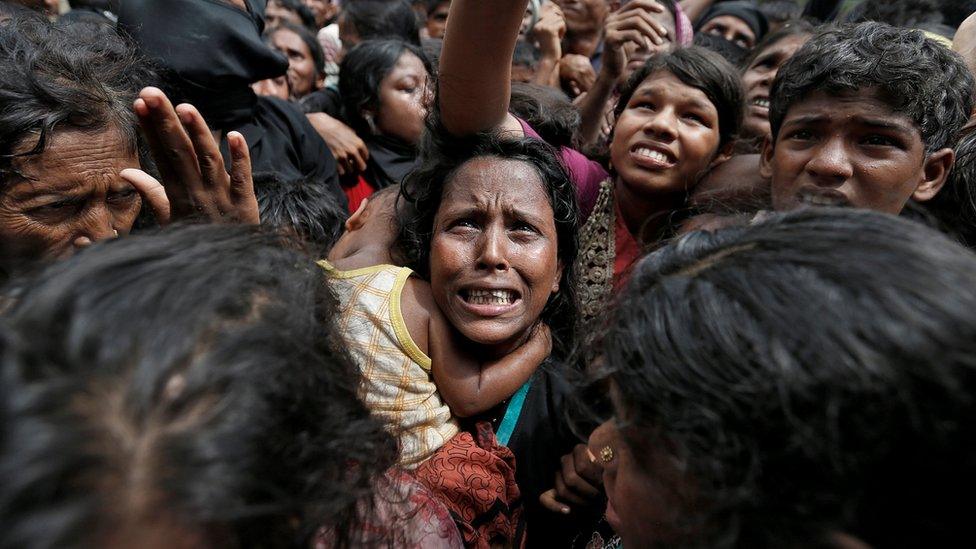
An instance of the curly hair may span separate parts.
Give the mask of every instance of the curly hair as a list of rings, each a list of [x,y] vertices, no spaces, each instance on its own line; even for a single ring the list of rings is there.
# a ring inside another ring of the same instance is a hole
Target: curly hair
[[[720,148],[732,141],[739,131],[742,122],[744,97],[739,73],[732,65],[718,54],[700,46],[691,46],[657,54],[648,59],[640,69],[634,72],[623,86],[615,110],[615,118],[619,118],[636,90],[649,76],[660,71],[671,73],[685,84],[703,92],[716,109],[719,120]]]
[[[677,547],[820,547],[831,533],[845,532],[874,547],[950,546],[970,528],[971,516],[958,502],[976,487],[976,422],[976,291],[976,256],[936,232],[908,220],[869,211],[824,209],[778,214],[756,225],[710,233],[691,233],[637,265],[627,288],[619,297],[602,346],[602,382],[612,381],[619,430],[643,469],[663,455],[683,471],[674,482],[659,474],[666,490],[691,486],[679,529],[690,534]]]
[[[355,544],[359,525],[367,519],[375,483],[397,459],[397,443],[357,397],[361,373],[344,351],[331,346],[340,339],[333,323],[337,308],[321,269],[308,257],[281,244],[281,238],[253,228],[209,225],[187,227],[95,245],[91,251],[54,265],[18,288],[18,299],[6,316],[6,336],[0,344],[3,386],[10,397],[0,402],[0,522],[0,547],[88,546],[124,533],[186,535],[208,546],[307,547],[318,528],[333,528],[340,544]]]
[[[70,129],[92,132],[114,130],[119,132],[130,153],[139,151],[139,138],[132,104],[141,88],[152,83],[154,79],[149,63],[111,29],[103,25],[81,23],[57,26],[36,17],[15,18],[0,26],[0,91],[0,183],[16,173],[13,163],[16,159],[42,154],[53,132]]]
[[[896,28],[883,23],[868,22],[854,25],[845,25],[824,30],[810,40],[780,69],[771,89],[770,123],[774,143],[789,108],[813,93],[820,91],[831,93],[852,92],[868,88],[878,89],[894,112],[901,113],[912,119],[919,130],[927,153],[951,146],[974,108],[974,79],[961,58],[955,53],[929,39],[920,31]]]
[[[574,343],[574,332],[577,315],[575,265],[578,246],[579,216],[575,188],[554,149],[542,141],[531,139],[510,139],[489,132],[465,138],[451,137],[440,125],[435,109],[428,117],[428,129],[421,147],[422,165],[407,177],[401,187],[398,202],[398,232],[397,247],[407,265],[427,279],[430,275],[430,251],[434,221],[442,200],[445,187],[452,182],[457,171],[466,163],[476,158],[489,157],[523,162],[532,166],[542,180],[553,213],[557,236],[557,256],[563,270],[558,293],[551,295],[540,317],[550,328],[553,338],[553,357],[560,358],[567,356]]]

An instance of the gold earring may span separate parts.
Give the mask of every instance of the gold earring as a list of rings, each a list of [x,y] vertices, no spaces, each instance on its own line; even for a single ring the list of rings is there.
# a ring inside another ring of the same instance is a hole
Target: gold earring
[[[614,457],[614,452],[611,446],[608,445],[603,447],[600,451],[600,456],[603,463],[608,463],[612,461]]]

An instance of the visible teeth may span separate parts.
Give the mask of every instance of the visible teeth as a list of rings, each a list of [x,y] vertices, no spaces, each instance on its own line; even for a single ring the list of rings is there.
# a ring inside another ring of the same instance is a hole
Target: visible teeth
[[[509,304],[515,301],[516,297],[516,293],[508,290],[468,290],[467,301],[473,304],[494,304],[498,305],[505,304]]]
[[[757,98],[752,101],[752,104],[760,107],[767,108],[767,110],[770,106],[770,102],[769,99],[765,98]]]
[[[659,162],[664,163],[669,163],[668,157],[663,153],[646,148],[641,148],[636,149],[635,153],[640,156],[646,157]]]

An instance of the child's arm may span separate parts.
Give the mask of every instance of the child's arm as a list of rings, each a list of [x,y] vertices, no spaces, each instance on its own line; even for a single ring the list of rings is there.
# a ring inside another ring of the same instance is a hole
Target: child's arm
[[[465,349],[461,336],[439,311],[430,312],[430,336],[429,340],[434,380],[442,397],[457,417],[469,417],[491,409],[516,392],[530,377],[551,352],[552,344],[548,327],[542,323],[535,327],[528,341],[511,353],[499,359],[480,361],[473,357],[470,349]]]

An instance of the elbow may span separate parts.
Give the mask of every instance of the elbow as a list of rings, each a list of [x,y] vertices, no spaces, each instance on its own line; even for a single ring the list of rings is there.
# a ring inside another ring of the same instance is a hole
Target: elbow
[[[459,418],[469,418],[483,412],[480,406],[475,402],[468,401],[468,402],[457,403],[459,404],[450,406],[453,415]]]

